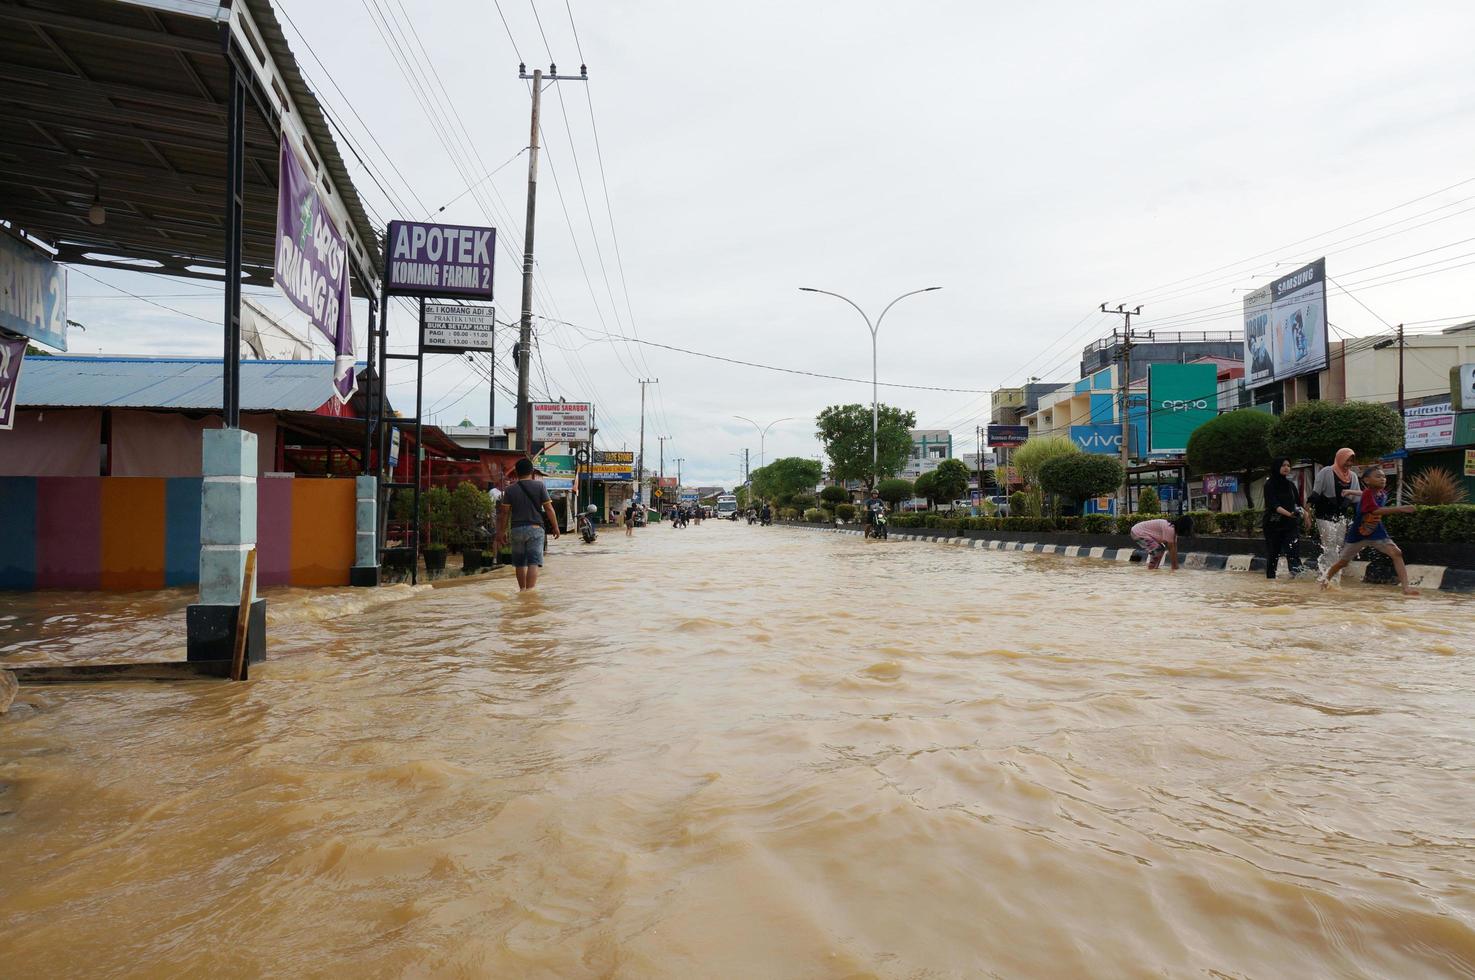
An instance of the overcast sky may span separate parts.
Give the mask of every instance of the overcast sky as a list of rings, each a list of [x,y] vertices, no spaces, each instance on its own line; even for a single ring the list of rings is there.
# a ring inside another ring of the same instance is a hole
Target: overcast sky
[[[772,422],[766,457],[818,454],[812,418],[827,404],[870,401],[870,339],[860,315],[836,299],[798,292],[803,284],[846,294],[873,314],[899,293],[936,284],[945,289],[899,303],[880,330],[881,381],[980,390],[1034,376],[1075,380],[1081,345],[1111,331],[1112,318],[1089,314],[1101,301],[1145,304],[1142,328],[1238,330],[1240,291],[1316,257],[1373,312],[1329,288],[1329,320],[1350,335],[1380,331],[1384,324],[1475,317],[1475,72],[1470,61],[1475,5],[1464,3],[1194,3],[1115,4],[570,2],[590,80],[547,90],[537,233],[538,314],[578,326],[539,321],[539,388],[597,404],[603,447],[636,446],[640,377],[658,377],[646,409],[646,453],[652,467],[664,434],[668,475],[681,456],[686,483],[734,484],[744,447],[758,460],[758,433],[734,414]],[[511,159],[528,141],[529,89],[517,79],[518,62],[577,74],[580,59],[564,0],[535,0],[551,59],[528,0],[499,0],[513,39],[487,0],[280,0],[320,63],[289,24],[285,30],[309,83],[364,148],[391,201],[342,147],[360,193],[379,216],[416,218],[454,198],[443,219],[499,227],[498,315],[516,319],[527,157],[519,157],[467,195],[466,184]],[[185,281],[84,271],[207,321],[187,319],[74,274],[71,315],[88,325],[73,346],[84,353],[219,353],[217,294]],[[443,424],[487,421],[486,390],[458,360],[431,358],[426,404]],[[882,388],[882,401],[916,410],[919,426],[952,428],[966,452],[988,396]],[[459,170],[381,36],[386,12],[454,127]],[[864,384],[818,380],[608,340],[636,333],[645,340],[779,366],[864,380]],[[397,408],[413,411],[410,367],[390,378]],[[412,342],[411,315],[394,308],[392,345]],[[590,97],[603,155],[601,169],[590,126]],[[361,352],[367,308],[354,305]],[[512,404],[500,397],[498,422],[511,421]],[[263,301],[290,319],[285,299]]]

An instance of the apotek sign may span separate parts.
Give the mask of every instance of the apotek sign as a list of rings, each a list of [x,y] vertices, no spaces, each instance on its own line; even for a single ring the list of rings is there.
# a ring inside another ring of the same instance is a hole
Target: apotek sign
[[[67,282],[65,269],[46,255],[0,232],[0,327],[62,351],[66,351],[67,313]]]
[[[530,405],[532,418],[532,440],[546,442],[587,442],[590,438],[592,407],[591,403],[565,402],[535,402]]]
[[[1217,416],[1218,410],[1218,394],[1217,367],[1213,364],[1163,364],[1149,364],[1148,393],[1148,453],[1185,453],[1190,435],[1201,425]]]
[[[492,299],[493,275],[496,229],[489,227],[465,226],[407,221],[390,221],[386,243],[386,290],[389,294],[427,297]]]
[[[987,426],[986,437],[987,444],[992,447],[1002,447],[1011,448],[1023,445],[1029,439],[1029,427],[1025,425],[991,425]]]

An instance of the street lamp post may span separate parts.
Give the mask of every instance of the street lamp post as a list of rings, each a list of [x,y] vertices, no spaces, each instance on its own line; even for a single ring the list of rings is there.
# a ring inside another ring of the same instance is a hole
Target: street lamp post
[[[766,461],[765,452],[765,446],[766,432],[773,426],[781,422],[793,420],[794,417],[782,418],[769,423],[767,426],[762,426],[755,421],[743,416],[735,416],[733,417],[754,425],[760,433],[760,469],[764,466]]]
[[[893,299],[882,311],[873,325],[870,319],[861,307],[845,296],[830,291],[809,287],[798,287],[802,291],[819,293],[832,296],[845,302],[857,310],[865,321],[872,337],[873,355],[873,432],[872,445],[873,451],[872,484],[873,488],[878,477],[878,421],[877,340],[879,328],[887,312],[899,301],[909,296],[941,289],[942,287],[934,286],[907,292]]]

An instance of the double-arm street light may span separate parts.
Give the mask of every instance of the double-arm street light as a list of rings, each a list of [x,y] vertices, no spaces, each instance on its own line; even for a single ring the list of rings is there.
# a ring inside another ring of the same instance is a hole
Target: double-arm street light
[[[733,416],[737,419],[748,422],[756,427],[760,433],[760,468],[762,468],[766,461],[765,454],[765,446],[766,432],[773,426],[785,421],[793,420],[794,417],[782,418],[769,423],[767,426],[763,426],[751,419],[741,416]]]
[[[878,400],[877,361],[877,337],[880,325],[886,314],[897,302],[909,296],[942,289],[937,286],[910,291],[899,296],[886,305],[873,324],[862,308],[845,296],[825,290],[809,287],[799,287],[801,291],[819,293],[832,296],[845,302],[857,310],[865,321],[872,337],[873,347],[873,430],[872,447],[873,451],[872,486],[878,476]]]

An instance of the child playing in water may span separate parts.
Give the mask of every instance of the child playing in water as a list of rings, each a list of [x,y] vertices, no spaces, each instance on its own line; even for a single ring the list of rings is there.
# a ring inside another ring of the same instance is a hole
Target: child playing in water
[[[1323,591],[1328,588],[1333,577],[1339,573],[1366,547],[1371,547],[1391,557],[1400,584],[1405,595],[1418,595],[1417,590],[1411,588],[1401,550],[1392,540],[1382,519],[1387,514],[1414,513],[1414,506],[1386,506],[1386,478],[1380,465],[1366,467],[1362,474],[1363,491],[1357,510],[1355,522],[1349,526],[1342,549],[1336,561],[1318,580]]]
[[[1147,569],[1158,569],[1165,554],[1170,558],[1170,570],[1178,570],[1178,539],[1192,534],[1192,519],[1185,514],[1171,522],[1165,519],[1152,519],[1139,522],[1132,527],[1131,536],[1137,546],[1147,554]]]

